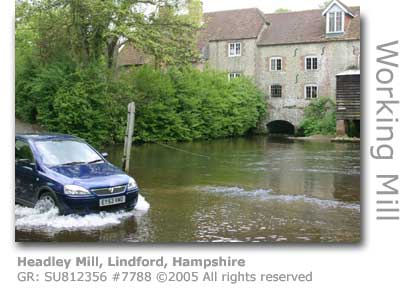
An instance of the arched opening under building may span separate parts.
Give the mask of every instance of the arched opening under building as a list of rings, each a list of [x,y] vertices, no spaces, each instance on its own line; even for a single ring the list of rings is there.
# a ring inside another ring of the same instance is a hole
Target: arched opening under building
[[[294,135],[295,133],[295,126],[291,123],[287,121],[283,120],[276,120],[268,123],[267,126],[268,131],[270,134],[289,135]]]

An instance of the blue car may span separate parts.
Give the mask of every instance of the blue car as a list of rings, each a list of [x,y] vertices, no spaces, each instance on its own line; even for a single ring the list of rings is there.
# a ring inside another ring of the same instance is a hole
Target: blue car
[[[85,214],[102,211],[125,210],[133,210],[137,202],[139,190],[135,180],[106,160],[108,154],[104,153],[101,154],[83,140],[73,136],[61,134],[23,134],[16,135],[15,146],[15,202],[25,206],[33,207],[40,203],[47,208],[57,208],[60,214]]]

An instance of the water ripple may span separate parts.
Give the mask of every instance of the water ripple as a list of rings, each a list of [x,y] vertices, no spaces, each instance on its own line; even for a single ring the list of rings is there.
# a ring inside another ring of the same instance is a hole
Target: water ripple
[[[351,209],[355,210],[360,211],[360,203],[349,203],[337,200],[324,199],[316,198],[310,196],[304,195],[286,195],[274,194],[271,189],[260,189],[246,190],[240,187],[212,186],[202,186],[200,187],[196,187],[196,189],[202,192],[213,194],[221,194],[229,196],[249,197],[253,198],[257,198],[265,200],[274,200],[284,202],[290,202],[301,201],[306,203],[313,204],[326,208],[342,208]]]

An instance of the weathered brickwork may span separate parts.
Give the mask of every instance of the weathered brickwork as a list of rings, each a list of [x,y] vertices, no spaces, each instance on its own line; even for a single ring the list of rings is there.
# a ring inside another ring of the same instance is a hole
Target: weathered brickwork
[[[210,67],[228,72],[238,72],[254,79],[258,86],[265,94],[269,110],[266,122],[277,120],[284,120],[290,122],[297,127],[302,120],[304,109],[310,102],[305,96],[305,85],[318,85],[318,96],[332,97],[335,101],[336,81],[336,74],[351,68],[359,68],[360,52],[360,41],[342,41],[302,44],[257,46],[256,39],[248,40],[214,41],[209,43],[209,56],[208,63]],[[228,43],[237,41],[242,43],[242,55],[237,57],[228,57]],[[317,57],[319,67],[315,70],[306,70],[305,63],[305,57]],[[282,61],[281,70],[277,71],[270,70],[270,61],[271,57],[279,57]],[[270,97],[270,85],[282,85],[282,97]]]
[[[266,96],[270,110],[267,119],[268,121],[281,120],[289,121],[297,127],[301,121],[303,114],[303,109],[310,103],[305,97],[305,85],[311,85],[313,84],[318,86],[318,96],[332,97],[335,101],[336,81],[336,74],[337,74],[349,68],[355,68],[359,67],[360,41],[337,41],[312,44],[300,44],[268,46],[258,46],[255,76],[255,81]],[[282,57],[282,71],[270,71],[270,57]],[[306,70],[305,65],[305,60],[306,56],[318,58],[318,70]],[[274,98],[270,96],[270,86],[274,84],[278,84],[282,86],[282,98]]]
[[[223,70],[227,72],[231,72],[240,73],[253,78],[256,74],[256,52],[257,48],[256,39],[250,39],[248,40],[237,40],[219,41],[215,41],[209,42],[209,54],[208,63],[211,67],[219,70]],[[241,56],[229,57],[228,53],[229,43],[233,43],[235,42],[240,42],[241,46]]]

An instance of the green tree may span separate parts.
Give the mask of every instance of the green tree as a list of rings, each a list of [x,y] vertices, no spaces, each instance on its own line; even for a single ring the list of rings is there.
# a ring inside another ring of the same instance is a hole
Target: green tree
[[[16,32],[23,30],[33,30],[33,44],[40,52],[39,56],[43,62],[49,62],[53,58],[67,56],[83,66],[92,63],[104,61],[109,68],[115,68],[118,51],[121,46],[127,42],[133,43],[146,52],[158,59],[157,63],[170,64],[184,64],[197,57],[195,44],[199,25],[197,21],[200,17],[197,1],[187,0],[57,0],[49,0],[35,1],[26,0],[17,2],[17,9],[19,16],[16,26]],[[188,11],[190,17],[185,16],[184,11]]]
[[[334,135],[336,132],[336,106],[334,100],[330,98],[325,97],[321,97],[313,100],[305,109],[304,113],[304,117],[300,125],[300,133],[307,136],[320,134],[323,135]]]
[[[189,19],[187,20],[191,23],[199,27],[202,25],[203,15],[203,5],[201,0],[186,0],[186,7],[188,11],[187,15]]]
[[[327,7],[332,1],[333,0],[328,0],[326,1],[325,1],[320,4],[319,3],[319,8],[322,9],[328,8]]]
[[[280,13],[291,12],[291,10],[286,8],[279,8],[275,10],[275,13]]]

